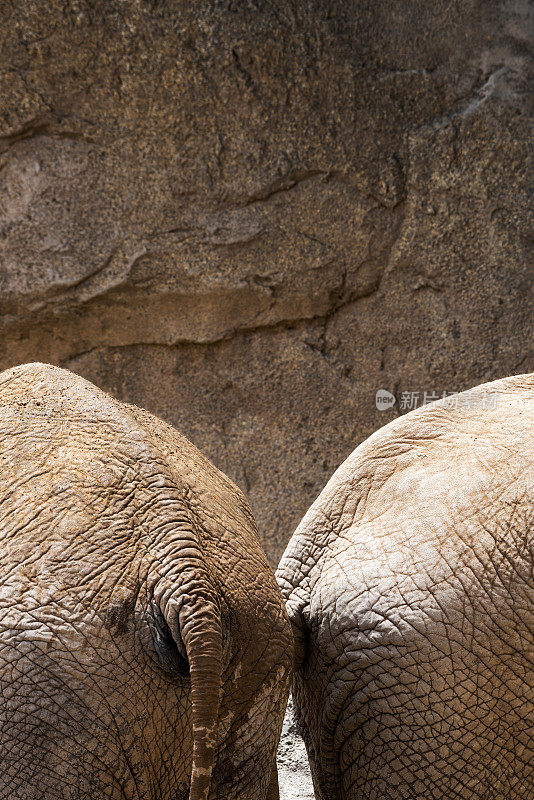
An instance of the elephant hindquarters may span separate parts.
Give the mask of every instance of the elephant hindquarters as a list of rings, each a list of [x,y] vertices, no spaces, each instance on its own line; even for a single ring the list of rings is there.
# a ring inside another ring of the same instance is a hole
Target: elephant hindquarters
[[[428,660],[419,659],[416,668],[407,653],[364,672],[360,681],[362,688],[345,707],[334,734],[341,779],[341,798],[353,800],[364,798],[371,800],[448,800],[455,797],[500,800],[531,800],[534,796],[534,781],[530,735],[532,720],[525,712],[524,699],[514,694],[506,684],[507,676],[499,676],[479,665],[480,669],[458,663],[439,663],[430,653]],[[399,660],[407,663],[399,668]]]
[[[422,592],[397,575],[375,580],[373,590],[356,592],[337,585],[335,597],[329,604],[325,587],[332,584],[327,571],[322,574],[322,590],[312,594],[310,610],[310,647],[295,679],[295,692],[319,796],[324,800],[448,800],[455,797],[467,800],[534,800],[534,675],[532,669],[532,628],[533,590],[520,574],[516,562],[515,583],[497,586],[496,575],[468,579],[468,570],[456,581],[450,578]],[[345,563],[346,571],[352,578],[357,571]]]

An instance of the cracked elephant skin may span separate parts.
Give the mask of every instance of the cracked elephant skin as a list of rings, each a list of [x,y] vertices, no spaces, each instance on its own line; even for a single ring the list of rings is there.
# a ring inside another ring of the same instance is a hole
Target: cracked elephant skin
[[[275,754],[286,703],[292,657],[291,630],[278,587],[259,544],[254,519],[240,491],[171,426],[133,406],[124,405],[72,373],[46,365],[30,363],[0,374],[0,569],[0,800],[59,800],[65,798],[104,800],[271,800],[278,797]]]
[[[534,800],[534,600],[533,471],[534,375],[519,375],[490,383],[399,417],[362,443],[335,473],[296,530],[279,565],[277,576],[295,632],[296,666],[293,687],[297,718],[306,743],[317,797],[323,800]]]

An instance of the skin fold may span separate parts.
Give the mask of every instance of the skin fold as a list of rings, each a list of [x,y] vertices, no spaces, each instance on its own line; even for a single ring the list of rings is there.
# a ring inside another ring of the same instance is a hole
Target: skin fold
[[[260,546],[252,514],[240,491],[171,426],[133,406],[123,405],[72,373],[43,364],[28,364],[0,374],[0,785],[0,800],[188,800],[277,800],[275,754],[287,698],[292,652],[291,630],[276,583]]]
[[[394,420],[360,445],[336,472],[294,533],[276,572],[296,638],[296,672],[292,683],[297,717],[308,751],[317,798],[328,800],[534,800],[534,565],[533,486],[534,376],[524,375],[500,380],[422,408]]]

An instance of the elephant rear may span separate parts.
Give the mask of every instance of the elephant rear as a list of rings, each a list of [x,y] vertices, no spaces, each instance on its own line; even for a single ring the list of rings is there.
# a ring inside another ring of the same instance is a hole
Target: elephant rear
[[[534,575],[533,463],[534,381],[531,375],[491,383],[458,397],[456,407],[440,402],[394,421],[362,444],[336,473],[298,528],[276,572],[295,631],[300,662],[292,687],[320,800],[417,800],[445,800],[452,797],[500,800],[532,800],[534,796]]]
[[[124,405],[72,373],[46,365],[31,363],[0,374],[0,572],[0,800],[156,800],[274,800],[276,780],[275,753],[287,698],[292,650],[291,633],[280,593],[260,546],[252,514],[241,492],[170,425],[135,407]]]

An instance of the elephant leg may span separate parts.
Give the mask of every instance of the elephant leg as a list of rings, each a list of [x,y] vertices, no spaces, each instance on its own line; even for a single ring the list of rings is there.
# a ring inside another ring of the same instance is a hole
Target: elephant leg
[[[271,779],[267,793],[266,800],[279,800],[279,789],[277,769],[275,764],[272,772]]]

